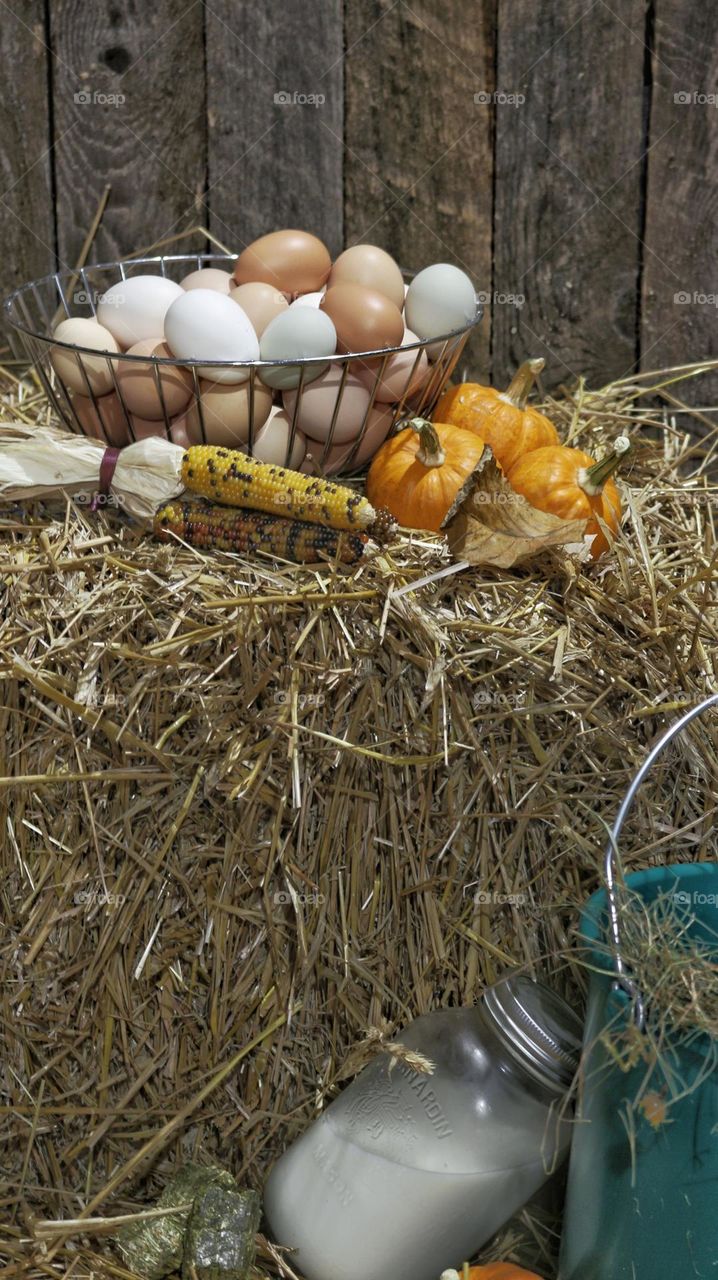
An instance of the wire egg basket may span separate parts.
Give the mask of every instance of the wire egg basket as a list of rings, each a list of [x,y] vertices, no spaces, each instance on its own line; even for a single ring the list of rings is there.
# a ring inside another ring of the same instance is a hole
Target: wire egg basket
[[[219,443],[240,448],[262,460],[325,475],[360,471],[400,421],[408,416],[430,416],[456,366],[471,331],[480,321],[483,309],[477,298],[475,317],[463,328],[410,344],[365,352],[287,360],[215,361],[108,352],[54,340],[52,335],[61,320],[72,318],[96,319],[96,306],[110,287],[136,275],[157,274],[178,283],[191,272],[213,267],[231,269],[234,259],[222,253],[200,253],[136,258],[48,275],[20,287],[5,300],[4,307],[11,331],[34,366],[52,408],[70,430],[105,440],[116,448],[150,435],[160,435],[179,444]],[[242,413],[235,426],[223,424],[219,440],[213,413],[207,409],[207,369],[226,370],[230,367],[247,371],[240,385],[246,388]],[[262,369],[284,367],[295,371],[282,458],[277,455],[277,438],[267,454],[260,433],[281,398],[275,390],[270,409]],[[317,375],[311,371],[318,366],[336,366],[336,396],[329,424],[315,438],[301,429],[304,422],[303,396]],[[157,393],[155,415],[149,422],[131,409],[123,391],[121,369],[133,363],[149,370]],[[349,439],[338,439],[337,426],[348,381],[360,372],[370,397]],[[168,411],[165,377],[173,367],[188,371],[191,381],[187,402],[180,413]],[[397,353],[408,354],[406,378],[401,386],[392,381],[392,399],[387,401],[385,375]],[[103,370],[103,394],[97,394],[87,370]],[[407,285],[413,273],[402,272]]]

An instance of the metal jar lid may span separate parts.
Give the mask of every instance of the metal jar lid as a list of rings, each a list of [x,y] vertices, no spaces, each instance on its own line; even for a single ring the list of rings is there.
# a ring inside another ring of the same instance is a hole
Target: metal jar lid
[[[483,1005],[501,1042],[534,1078],[556,1091],[563,1092],[571,1082],[578,1065],[582,1040],[582,1021],[570,1006],[550,988],[523,975],[515,975],[501,980],[483,993]]]

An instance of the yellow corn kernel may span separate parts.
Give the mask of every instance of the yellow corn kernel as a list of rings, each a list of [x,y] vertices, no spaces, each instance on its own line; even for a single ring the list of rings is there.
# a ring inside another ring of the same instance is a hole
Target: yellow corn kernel
[[[368,530],[376,523],[377,513],[365,497],[347,487],[313,476],[302,474],[281,466],[260,462],[239,451],[217,446],[191,446],[184,454],[182,465],[182,479],[187,489],[213,501],[345,530]]]
[[[170,540],[173,533],[194,548],[224,550],[247,554],[261,551],[297,563],[317,563],[330,558],[345,563],[357,563],[364,551],[366,535],[336,530],[297,520],[265,513],[232,510],[226,507],[186,502],[173,502],[160,509],[154,517],[154,533],[163,540]]]

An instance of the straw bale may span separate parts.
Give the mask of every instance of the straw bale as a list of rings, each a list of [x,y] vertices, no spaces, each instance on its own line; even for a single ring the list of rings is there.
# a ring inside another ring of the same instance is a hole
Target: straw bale
[[[697,444],[679,400],[680,379],[699,369],[570,393],[546,405],[566,438],[598,451],[620,431],[635,443],[622,483],[628,516],[614,553],[580,573],[555,555],[513,571],[452,569],[442,537],[406,534],[355,569],[300,567],[157,544],[115,511],[89,512],[87,505],[7,507],[0,510],[0,847],[0,989],[0,1252],[12,1274],[126,1276],[104,1236],[83,1222],[146,1209],[182,1161],[226,1164],[242,1183],[259,1188],[270,1163],[391,1029],[434,1007],[468,1004],[506,967],[520,966],[580,1001],[586,981],[572,944],[578,905],[598,886],[606,826],[651,743],[677,714],[717,687],[715,428]],[[625,827],[624,858],[628,870],[667,860],[710,860],[718,780],[718,731],[713,717],[675,742]],[[3,414],[37,421],[48,413],[36,386],[8,370]]]

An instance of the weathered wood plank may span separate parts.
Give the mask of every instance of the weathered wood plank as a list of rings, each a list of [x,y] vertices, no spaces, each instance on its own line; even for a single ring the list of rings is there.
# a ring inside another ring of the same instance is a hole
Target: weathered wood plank
[[[182,0],[102,0],[90,5],[81,0],[51,0],[57,205],[59,255],[63,264],[73,264],[106,182],[112,183],[111,199],[92,253],[95,261],[113,259],[201,220],[206,171],[206,130],[202,8]]]
[[[436,261],[451,261],[467,270],[479,290],[491,289],[492,111],[473,100],[476,94],[494,93],[495,0],[480,0],[468,9],[462,0],[446,0],[440,7],[426,0],[397,4],[390,0],[348,0],[345,7],[346,77],[345,234],[347,244],[364,240],[382,245],[404,266],[416,269]],[[489,331],[486,319],[467,350],[464,368],[482,377],[488,373]]]
[[[0,295],[4,296],[22,283],[54,269],[54,224],[51,179],[50,136],[47,107],[47,52],[43,0],[11,0],[3,6],[0,31],[0,190],[3,230],[0,269]]]
[[[500,385],[527,354],[546,357],[546,384],[574,380],[583,373],[593,386],[626,374],[636,362],[641,220],[642,155],[644,151],[643,86],[645,5],[642,0],[622,0],[621,7],[588,0],[566,0],[561,4],[537,4],[532,0],[507,0],[499,6],[498,89],[526,98],[519,106],[507,104],[496,106],[496,190],[494,228],[495,258],[494,290],[500,295],[526,295],[521,308],[499,303],[494,307],[492,373]]]
[[[260,6],[249,0],[213,0],[206,13],[206,41],[209,135],[209,199],[212,230],[224,241],[240,248],[268,231],[293,226],[311,231],[324,240],[333,254],[342,248],[343,86],[343,29],[341,0],[307,4],[300,0],[270,0]]]
[[[715,10],[700,0],[657,0],[648,171],[641,344],[641,365],[646,370],[718,356],[718,273],[715,266],[718,213],[718,46],[715,39]],[[676,394],[690,403],[718,404],[718,374],[675,388]]]

